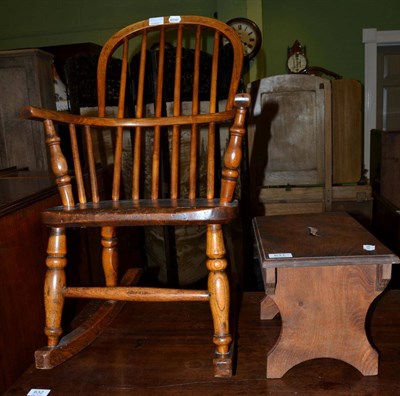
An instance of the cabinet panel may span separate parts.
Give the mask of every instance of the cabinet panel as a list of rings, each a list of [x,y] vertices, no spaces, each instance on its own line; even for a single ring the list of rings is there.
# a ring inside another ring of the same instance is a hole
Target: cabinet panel
[[[257,187],[293,185],[319,185],[324,184],[325,174],[325,137],[327,133],[325,125],[325,116],[329,117],[330,111],[330,103],[326,104],[327,92],[330,97],[330,86],[329,81],[316,77],[300,75],[282,75],[262,79],[249,85],[253,103],[249,124],[250,170],[256,178]]]
[[[400,91],[400,46],[396,45],[391,46],[386,46],[378,47],[377,54],[377,115],[376,124],[377,128],[385,130],[395,130],[399,128],[400,116]]]
[[[315,76],[291,74],[266,78],[250,83],[247,89],[252,98],[252,105],[248,122],[248,130],[252,215],[322,212],[328,210],[346,210],[350,212],[361,211],[368,218],[371,212],[371,195],[370,186],[356,185],[361,178],[362,162],[361,99],[362,92],[360,83],[354,80],[336,80],[332,81]]]
[[[43,51],[31,49],[27,50],[5,51],[0,52],[0,169],[15,166],[19,168],[29,168],[29,170],[48,170],[48,163],[43,130],[40,123],[20,119],[19,114],[21,107],[29,104],[46,108],[55,109],[55,99],[51,65],[53,56]]]
[[[353,80],[332,80],[332,112],[333,166],[333,184],[357,183],[360,179],[362,175],[362,153],[363,148],[362,137],[362,88],[360,82]]]
[[[320,212],[331,208],[332,181],[331,116],[331,88],[329,80],[314,76],[290,74],[265,78],[249,84],[248,90],[252,98],[252,105],[248,122],[248,131],[252,214],[275,214],[270,212],[273,206],[273,211]],[[275,202],[271,202],[269,194],[278,194],[285,192]],[[311,191],[312,199],[304,191]],[[314,194],[317,189],[321,194]],[[289,196],[291,202],[286,201]]]

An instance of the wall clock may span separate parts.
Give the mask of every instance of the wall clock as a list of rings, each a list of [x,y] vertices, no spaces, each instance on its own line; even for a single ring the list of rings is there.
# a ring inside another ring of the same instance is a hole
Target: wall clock
[[[242,43],[244,52],[244,56],[250,60],[254,58],[260,50],[262,41],[262,35],[260,30],[256,23],[249,19],[242,17],[238,17],[225,22],[234,29],[240,38]]]
[[[304,71],[307,67],[308,61],[306,53],[306,49],[297,39],[292,46],[288,48],[287,67],[290,73],[300,73]]]

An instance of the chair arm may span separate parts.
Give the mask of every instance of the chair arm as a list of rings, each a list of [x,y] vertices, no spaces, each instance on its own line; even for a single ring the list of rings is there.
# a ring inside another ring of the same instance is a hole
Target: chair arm
[[[224,163],[222,172],[221,193],[220,199],[222,203],[227,203],[232,201],[239,174],[239,168],[242,157],[242,141],[246,132],[245,121],[247,109],[250,105],[250,94],[242,93],[236,95],[234,100],[235,116],[233,124],[230,129],[230,135],[228,145],[224,157]]]
[[[46,119],[61,123],[95,127],[99,127],[116,128],[120,127],[124,128],[135,127],[152,127],[161,125],[166,126],[182,125],[205,124],[213,122],[218,123],[226,122],[231,120],[235,113],[235,109],[232,109],[216,113],[193,115],[183,116],[156,117],[146,118],[108,118],[83,116],[39,108],[32,106],[26,106],[21,109],[20,116],[25,119],[36,120],[42,121]],[[240,100],[243,101],[242,97]]]

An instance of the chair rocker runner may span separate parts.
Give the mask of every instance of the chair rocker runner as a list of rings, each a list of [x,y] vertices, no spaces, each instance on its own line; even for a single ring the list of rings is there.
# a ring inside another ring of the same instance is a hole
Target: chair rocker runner
[[[42,213],[43,222],[50,228],[45,286],[46,333],[49,345],[36,352],[36,364],[38,368],[51,368],[61,363],[88,345],[116,314],[118,305],[115,301],[209,301],[213,320],[215,349],[214,376],[230,376],[232,372],[229,325],[229,286],[222,225],[232,221],[238,214],[238,203],[234,198],[239,172],[242,139],[245,133],[245,118],[250,96],[237,93],[240,81],[243,58],[241,43],[235,32],[223,22],[204,17],[182,16],[151,19],[129,25],[112,36],[105,44],[99,56],[97,75],[98,117],[92,117],[62,113],[28,106],[23,109],[21,115],[27,119],[43,121],[51,164],[63,205],[49,209]],[[205,260],[209,273],[207,291],[130,286],[137,280],[137,272],[129,270],[118,286],[117,227],[203,225],[207,228]],[[102,287],[68,287],[66,280],[66,231],[68,227],[97,227],[101,228],[102,262],[106,285]],[[85,324],[60,340],[63,305],[66,297],[102,299],[106,301],[95,315]],[[114,140],[113,177],[111,195],[104,201],[98,186],[96,153],[93,134],[111,132]],[[117,114],[115,118],[106,117],[107,77],[109,59],[118,56],[121,60]],[[169,197],[160,199],[160,158],[162,134],[168,134],[170,166]],[[216,142],[219,124],[229,124],[229,137],[223,161],[219,195],[216,186],[215,157],[219,154]],[[68,125],[72,154],[73,172],[69,170],[66,157],[62,153],[59,137],[56,130],[58,124]],[[123,161],[127,136],[131,136],[131,167],[124,166]],[[132,180],[130,199],[121,199],[122,180]],[[183,134],[189,137],[187,164],[183,161],[181,144]],[[174,60],[173,81],[165,76],[167,58]],[[194,66],[188,75],[184,58],[188,53]],[[89,174],[90,191],[85,191],[85,174]],[[135,56],[136,68],[131,66],[132,53],[140,54]],[[172,103],[168,114],[165,110],[166,99]],[[229,62],[222,62],[223,55],[229,53]],[[156,67],[149,67],[151,58],[156,60]],[[127,178],[122,176],[128,169],[131,175]],[[76,199],[72,183],[76,183]],[[205,56],[204,48],[211,48]],[[152,95],[152,104],[147,100]],[[226,106],[220,111],[221,103]],[[146,162],[150,169],[145,170]]]

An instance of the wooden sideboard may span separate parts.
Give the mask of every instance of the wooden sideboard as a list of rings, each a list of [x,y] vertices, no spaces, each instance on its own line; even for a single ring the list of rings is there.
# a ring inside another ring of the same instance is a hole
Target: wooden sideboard
[[[397,254],[400,254],[400,153],[400,130],[393,130],[389,131],[373,129],[371,133],[370,173],[374,200],[374,207],[373,226],[376,233],[383,242]],[[392,278],[391,286],[398,289],[400,288],[400,269],[395,266]]]
[[[46,253],[47,237],[47,228],[41,223],[40,214],[42,209],[59,204],[60,200],[52,178],[47,175],[30,172],[18,172],[0,175],[0,324],[0,395],[27,369],[34,360],[34,351],[45,344],[46,340],[43,334],[44,320],[43,297],[43,287],[45,268],[44,262]]]

